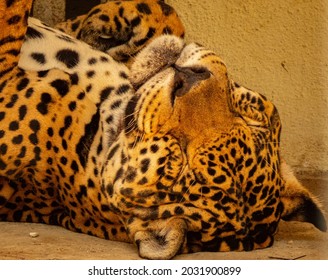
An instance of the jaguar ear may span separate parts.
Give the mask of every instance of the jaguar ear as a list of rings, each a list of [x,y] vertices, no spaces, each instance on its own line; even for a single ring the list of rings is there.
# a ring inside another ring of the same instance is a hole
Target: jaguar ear
[[[290,167],[284,162],[281,165],[281,172],[282,176],[285,181],[285,190],[281,194],[281,199],[283,206],[282,219],[286,221],[296,221],[307,222],[311,223],[321,231],[326,231],[327,229],[326,221],[324,215],[321,204],[314,195],[309,192],[297,179],[294,175]]]
[[[187,226],[185,221],[182,219],[173,219],[168,221],[164,228],[158,231],[156,230],[150,230],[140,231],[136,232],[134,239],[138,247],[139,251],[139,256],[143,258],[150,259],[170,259],[174,257],[180,250],[184,244],[186,239]]]

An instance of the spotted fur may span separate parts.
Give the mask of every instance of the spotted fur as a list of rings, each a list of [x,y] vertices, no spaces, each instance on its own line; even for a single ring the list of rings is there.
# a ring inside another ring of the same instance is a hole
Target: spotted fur
[[[79,16],[77,18],[60,23],[55,26],[60,30],[80,40],[84,41],[97,49],[108,53],[116,60],[131,64],[136,53],[155,38],[163,34],[171,34],[180,37],[184,37],[184,27],[175,10],[163,0],[132,0],[114,1],[112,0],[97,6],[90,10],[87,14]]]
[[[92,47],[87,44],[77,40],[62,32],[48,27],[35,18],[29,17],[28,22],[28,27],[24,43],[21,49],[21,58],[19,61],[19,67],[26,70],[32,71],[45,72],[55,68],[63,70],[71,76],[72,83],[78,85],[88,98],[97,106],[101,104],[101,108],[102,112],[101,116],[106,122],[105,134],[103,136],[103,141],[109,143],[116,134],[124,114],[124,109],[133,92],[128,77],[128,70],[125,65],[115,62],[111,56],[93,49]],[[39,109],[45,111],[44,106]],[[58,86],[62,87],[59,81]]]
[[[237,84],[229,78],[225,64],[215,53],[197,44],[186,45],[182,38],[166,35],[156,39],[138,54],[130,72],[125,66],[114,61],[107,54],[94,50],[85,44],[36,22],[27,29],[27,17],[31,4],[29,0],[0,1],[2,33],[0,55],[0,220],[43,223],[59,225],[71,230],[109,239],[136,243],[141,257],[155,259],[170,259],[181,252],[249,250],[271,247],[280,219],[310,222],[321,230],[326,231],[325,219],[316,198],[300,184],[280,157],[279,143],[281,124],[276,107],[262,95]],[[29,42],[36,40],[38,48],[26,52],[22,46],[25,33]],[[38,58],[34,64],[22,63],[31,60],[30,54],[38,51]]]

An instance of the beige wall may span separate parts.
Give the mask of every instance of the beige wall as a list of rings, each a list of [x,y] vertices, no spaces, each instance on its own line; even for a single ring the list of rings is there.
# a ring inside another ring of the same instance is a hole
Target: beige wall
[[[168,3],[175,7],[186,26],[187,41],[196,41],[216,51],[226,63],[233,79],[250,88],[264,94],[275,103],[278,108],[283,124],[283,132],[281,140],[283,155],[289,163],[299,171],[321,172],[328,171],[328,12],[328,0],[229,0],[209,0],[205,1],[193,0],[167,0]]]
[[[328,0],[202,0],[167,0],[168,3],[175,7],[185,24],[188,41],[197,41],[212,49],[222,56],[228,67],[232,78],[246,86],[264,94],[275,103],[278,108],[283,124],[283,131],[281,142],[284,158],[299,171],[319,172],[328,171],[328,40]],[[62,16],[64,0],[53,1],[47,0],[36,0],[38,16],[50,24]],[[48,14],[52,10],[54,14]]]

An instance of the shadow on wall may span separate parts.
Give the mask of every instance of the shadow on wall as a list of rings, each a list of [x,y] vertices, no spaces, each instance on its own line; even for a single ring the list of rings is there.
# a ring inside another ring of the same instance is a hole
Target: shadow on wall
[[[99,0],[66,0],[66,7],[65,11],[66,19],[73,18],[79,15],[87,13],[91,8],[101,3],[101,1]]]
[[[55,1],[51,0],[35,0],[33,8],[33,16],[38,18],[49,25],[52,26],[59,22],[63,21],[66,19],[73,18],[79,15],[86,13],[93,7],[101,3],[106,2],[106,0],[59,0]]]

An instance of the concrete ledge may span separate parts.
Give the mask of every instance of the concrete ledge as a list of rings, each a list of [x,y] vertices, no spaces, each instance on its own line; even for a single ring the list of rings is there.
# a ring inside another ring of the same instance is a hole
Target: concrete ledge
[[[94,259],[99,260],[133,260],[140,259],[138,255],[137,248],[132,244],[110,241],[82,234],[72,232],[60,227],[39,224],[17,223],[10,223],[4,222],[0,224],[0,241],[1,245],[0,252],[0,259],[37,260],[90,260]],[[282,222],[273,247],[266,249],[247,252],[231,252],[227,253],[215,252],[203,252],[179,255],[174,259],[181,260],[235,260],[251,260],[290,259],[310,259],[314,260],[323,259],[328,259],[328,235],[317,230],[311,225],[294,222],[290,223]],[[30,237],[31,232],[37,233],[38,237]]]
[[[124,260],[130,260],[139,259],[136,247],[132,244],[111,241],[72,232],[60,227],[40,224],[16,223],[0,222],[0,259],[23,259],[38,260],[42,259],[51,260],[87,259]],[[290,259],[311,259],[313,260],[324,259],[328,260],[328,234],[320,232],[310,224],[295,222],[280,222],[279,229],[273,247],[266,249],[247,252],[237,252],[221,253],[203,252],[192,254],[179,255],[174,259],[183,260],[202,260],[206,259],[219,260],[251,260]],[[328,206],[328,192],[326,191],[328,180],[327,178],[314,179],[308,178],[302,178],[302,182],[313,192],[320,197],[327,212]],[[37,233],[37,237],[30,237],[31,232]]]

